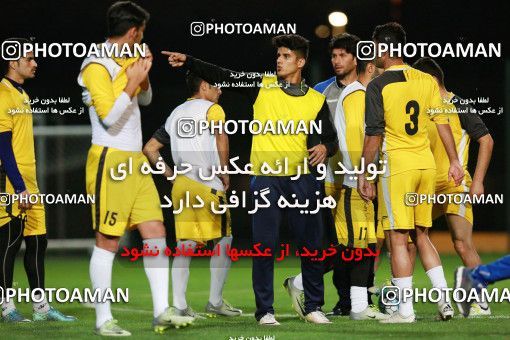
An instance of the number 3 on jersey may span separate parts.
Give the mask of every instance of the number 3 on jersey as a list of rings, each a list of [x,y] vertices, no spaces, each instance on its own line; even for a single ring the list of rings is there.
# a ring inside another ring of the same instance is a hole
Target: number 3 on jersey
[[[408,135],[415,135],[418,130],[418,124],[419,106],[418,102],[414,100],[410,100],[406,105],[406,114],[410,115],[410,123],[406,123],[405,126],[405,130]]]

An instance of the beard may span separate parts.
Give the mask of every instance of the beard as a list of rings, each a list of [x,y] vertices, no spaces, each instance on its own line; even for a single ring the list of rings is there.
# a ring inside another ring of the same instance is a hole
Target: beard
[[[347,76],[352,73],[355,69],[356,68],[351,68],[353,69],[347,70],[345,71],[340,73],[336,73],[336,76],[338,80],[342,80]]]

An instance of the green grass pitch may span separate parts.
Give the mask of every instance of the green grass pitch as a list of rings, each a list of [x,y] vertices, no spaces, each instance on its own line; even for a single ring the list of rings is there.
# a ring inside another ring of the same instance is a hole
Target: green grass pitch
[[[253,317],[255,303],[251,282],[251,260],[234,262],[224,292],[224,297],[235,306],[243,310],[245,315],[235,318],[220,317],[198,320],[190,327],[176,330],[171,328],[164,335],[156,335],[151,329],[152,305],[149,287],[141,262],[129,263],[117,258],[114,266],[113,287],[129,288],[129,304],[113,304],[113,314],[121,326],[132,332],[137,339],[169,337],[176,339],[241,339],[270,337],[276,339],[378,338],[382,339],[403,338],[470,338],[474,337],[495,338],[510,338],[510,303],[492,304],[493,317],[481,319],[464,319],[458,316],[448,322],[435,321],[436,306],[432,304],[416,304],[415,309],[420,320],[414,324],[382,325],[373,321],[354,322],[345,317],[334,318],[332,325],[317,325],[307,324],[294,315],[288,296],[281,285],[285,277],[295,274],[299,271],[297,260],[290,259],[277,264],[275,271],[275,307],[277,319],[282,323],[280,327],[263,327],[258,325]],[[93,337],[94,310],[77,303],[53,304],[66,314],[77,316],[78,322],[68,324],[49,322],[22,324],[0,324],[1,339],[19,339],[26,338],[49,339],[64,338],[81,339]],[[48,256],[46,264],[46,287],[89,288],[88,265],[88,256]],[[209,297],[209,269],[206,260],[193,259],[187,296],[189,305],[199,312],[203,311]],[[443,264],[449,285],[453,285],[453,271],[461,263],[457,256],[442,256]],[[325,311],[329,311],[337,300],[330,273],[325,277],[326,297]],[[28,287],[21,258],[17,258],[15,280],[17,287]],[[384,255],[375,282],[380,285],[389,275],[389,260]],[[421,266],[418,262],[414,281],[416,287],[431,287]],[[18,308],[26,316],[31,315],[31,304],[18,304]],[[503,254],[484,254],[481,259],[486,262],[496,259]],[[510,286],[510,281],[503,281],[494,286],[501,288]]]

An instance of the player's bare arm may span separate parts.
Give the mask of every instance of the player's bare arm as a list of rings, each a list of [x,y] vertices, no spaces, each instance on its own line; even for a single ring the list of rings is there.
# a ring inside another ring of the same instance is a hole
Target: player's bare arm
[[[493,139],[490,134],[487,134],[478,139],[479,148],[476,166],[472,182],[470,189],[470,195],[480,195],[484,194],[484,184],[483,184],[488,167],[492,156],[492,152],[494,143]]]
[[[216,143],[218,151],[220,162],[221,167],[224,168],[228,166],[229,156],[229,144],[228,135],[225,133],[221,133],[216,130],[215,135]],[[224,190],[227,191],[230,186],[230,180],[228,174],[218,175],[224,186]]]
[[[449,180],[453,179],[456,185],[459,185],[464,177],[464,171],[459,161],[452,132],[449,124],[436,124],[437,129],[444,146],[450,162],[449,176]]]
[[[182,67],[184,64],[187,58],[186,54],[181,53],[177,52],[163,51],[161,53],[164,55],[168,56],[168,63],[173,67]]]
[[[362,156],[367,164],[374,162],[381,143],[382,138],[381,135],[370,136],[366,135],[364,141]],[[369,201],[375,199],[375,184],[371,183],[365,178],[365,174],[361,174],[358,178],[358,191],[360,195],[364,200]]]
[[[160,150],[164,145],[154,138],[152,138],[144,145],[143,152],[148,159],[151,165],[155,166],[159,162],[160,162],[159,158],[161,157]],[[163,161],[165,167],[165,171],[163,175],[168,178],[173,176],[173,172],[171,168],[167,163]]]

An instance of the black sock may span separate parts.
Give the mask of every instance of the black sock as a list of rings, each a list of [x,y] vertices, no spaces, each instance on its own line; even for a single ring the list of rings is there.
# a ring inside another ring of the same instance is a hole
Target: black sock
[[[371,261],[370,266],[370,273],[368,278],[367,287],[369,288],[374,286],[375,282],[375,257],[371,257],[370,260]],[[373,305],[372,295],[374,295],[370,292],[368,292],[368,301],[369,305]],[[376,251],[375,245],[371,244],[370,246],[369,244],[370,249],[374,252]]]
[[[47,246],[47,240],[46,233],[42,235],[26,236],[24,237],[26,248],[24,259],[24,263],[25,269],[31,290],[38,288],[44,289],[45,276],[44,263],[45,253]]]
[[[372,272],[369,277],[369,281],[368,288],[370,288],[374,286],[374,280],[375,276],[373,272]],[[370,292],[367,292],[367,297],[369,305],[371,305],[373,304],[372,295],[374,295]]]
[[[0,227],[0,266],[2,267],[0,271],[0,286],[5,289],[12,288],[14,265],[16,255],[20,248],[23,237],[23,223],[21,219],[17,218],[13,218],[11,221]]]

